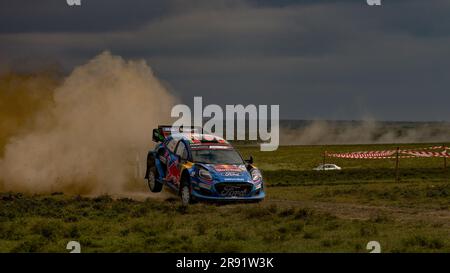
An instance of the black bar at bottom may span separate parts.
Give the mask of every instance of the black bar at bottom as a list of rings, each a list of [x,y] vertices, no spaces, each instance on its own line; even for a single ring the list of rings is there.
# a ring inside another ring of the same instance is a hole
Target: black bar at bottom
[[[53,271],[57,272],[74,271],[82,272],[96,270],[103,272],[110,269],[115,271],[119,270],[127,272],[137,271],[142,272],[159,272],[163,271],[172,272],[306,272],[315,272],[343,270],[347,272],[384,272],[389,270],[398,269],[402,271],[424,269],[428,272],[433,272],[439,268],[446,268],[450,259],[450,254],[305,254],[283,253],[238,253],[234,254],[226,253],[180,253],[100,254],[82,254],[0,254],[0,263],[3,269],[11,266],[18,272],[24,267],[28,267],[45,272]]]

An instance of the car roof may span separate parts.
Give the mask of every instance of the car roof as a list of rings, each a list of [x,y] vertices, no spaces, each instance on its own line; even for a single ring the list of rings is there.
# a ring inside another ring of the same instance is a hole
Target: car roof
[[[170,140],[172,139],[177,140],[183,140],[189,144],[190,146],[203,145],[209,145],[214,144],[218,145],[231,146],[228,141],[218,136],[217,136],[210,134],[187,133],[186,133],[176,133],[171,135],[167,138]]]

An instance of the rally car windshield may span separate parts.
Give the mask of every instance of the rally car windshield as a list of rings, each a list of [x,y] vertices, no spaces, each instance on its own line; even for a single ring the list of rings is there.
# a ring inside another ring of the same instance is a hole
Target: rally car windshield
[[[192,150],[193,161],[198,163],[211,164],[234,164],[239,165],[244,163],[241,157],[235,150],[231,149],[222,150],[210,149],[203,149],[199,150]]]

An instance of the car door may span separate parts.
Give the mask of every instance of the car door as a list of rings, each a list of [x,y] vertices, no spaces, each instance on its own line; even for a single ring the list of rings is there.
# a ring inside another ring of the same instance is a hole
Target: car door
[[[178,164],[177,163],[175,152],[178,142],[178,140],[172,139],[166,143],[166,147],[167,149],[165,155],[166,170],[165,175],[165,179],[166,183],[170,186],[174,186],[174,180],[176,179],[177,173],[176,174],[174,167],[173,169],[174,164]]]
[[[183,141],[179,141],[176,146],[175,150],[172,152],[170,152],[169,160],[168,164],[167,179],[166,177],[167,182],[172,184],[175,188],[178,188],[180,183],[181,174],[181,170],[182,166],[181,163],[187,160],[187,149],[185,144]]]
[[[188,151],[185,142],[181,141],[180,141],[176,149],[176,151],[175,153],[177,157],[177,168],[178,178],[176,181],[178,187],[180,184],[181,177],[181,173],[183,169],[183,164],[188,161]]]

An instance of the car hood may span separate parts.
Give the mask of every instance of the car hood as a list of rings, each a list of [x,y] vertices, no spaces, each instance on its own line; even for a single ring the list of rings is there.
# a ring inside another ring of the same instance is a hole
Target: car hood
[[[216,182],[251,182],[251,175],[247,170],[244,164],[240,165],[228,164],[197,164],[206,169],[211,173],[213,177]]]

